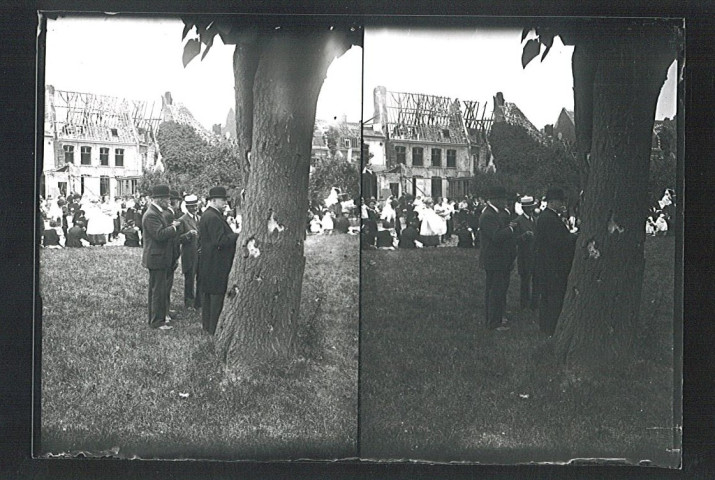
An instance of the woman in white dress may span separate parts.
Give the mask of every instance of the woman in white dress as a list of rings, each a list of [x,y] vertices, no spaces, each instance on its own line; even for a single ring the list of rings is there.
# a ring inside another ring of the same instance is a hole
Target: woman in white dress
[[[433,200],[428,197],[424,199],[424,206],[418,215],[421,221],[420,232],[421,240],[425,247],[431,246],[435,247],[440,244],[440,237],[446,233],[446,221],[433,210]]]

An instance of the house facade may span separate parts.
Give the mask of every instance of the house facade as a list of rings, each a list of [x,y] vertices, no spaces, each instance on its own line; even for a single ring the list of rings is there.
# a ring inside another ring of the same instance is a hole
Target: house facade
[[[375,116],[363,128],[363,139],[368,156],[365,160],[365,173],[375,175],[374,197],[381,199],[389,195],[401,196],[407,193],[416,196],[447,197],[454,198],[463,196],[469,192],[470,181],[478,170],[489,163],[488,159],[489,153],[485,129],[490,125],[491,118],[486,122],[477,118],[478,106],[477,102],[461,102],[457,99],[424,94],[391,92],[380,86],[374,89]],[[363,181],[363,196],[365,196],[365,185]]]
[[[40,195],[54,197],[77,193],[98,198],[105,195],[112,197],[135,194],[144,169],[152,167],[159,157],[155,136],[160,120],[158,115],[154,118],[153,104],[108,96],[60,90],[48,84],[45,89],[45,101],[43,173],[40,185]]]

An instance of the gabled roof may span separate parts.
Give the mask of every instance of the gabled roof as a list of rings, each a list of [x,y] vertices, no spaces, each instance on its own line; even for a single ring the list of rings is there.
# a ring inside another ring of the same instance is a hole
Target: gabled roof
[[[198,122],[186,106],[180,102],[174,102],[169,91],[162,98],[162,119],[167,122],[172,121],[184,125],[191,126],[202,139],[209,143],[214,142],[218,140],[218,136],[212,132],[206,129],[203,125]]]
[[[498,92],[494,99],[494,121],[497,122],[503,121],[509,124],[523,127],[533,138],[542,139],[542,134],[528,119],[524,113],[517,107],[515,103],[505,101],[502,93]]]

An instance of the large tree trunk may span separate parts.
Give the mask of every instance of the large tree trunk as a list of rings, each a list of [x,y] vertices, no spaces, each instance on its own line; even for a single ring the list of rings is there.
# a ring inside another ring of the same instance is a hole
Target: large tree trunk
[[[288,32],[280,31],[263,35],[252,47],[239,44],[234,61],[235,77],[237,84],[237,126],[240,141],[251,138],[251,146],[240,145],[243,152],[251,151],[249,172],[242,209],[243,225],[229,282],[229,289],[216,334],[216,350],[229,369],[243,371],[290,356],[297,325],[304,267],[305,213],[308,207],[308,188],[312,135],[318,96],[329,65],[333,58],[348,49],[346,45],[328,41],[328,35],[309,30]],[[246,120],[248,112],[252,112],[252,126]]]
[[[622,359],[631,352],[639,312],[644,265],[645,220],[647,209],[647,190],[652,131],[657,100],[674,54],[665,41],[655,40],[652,35],[625,35],[606,39],[596,48],[593,44],[579,51],[578,42],[574,54],[574,65],[582,68],[574,71],[577,124],[592,126],[592,132],[578,131],[579,154],[583,156],[590,151],[590,159],[581,212],[582,221],[565,300],[556,335],[556,350],[560,360],[588,366]]]

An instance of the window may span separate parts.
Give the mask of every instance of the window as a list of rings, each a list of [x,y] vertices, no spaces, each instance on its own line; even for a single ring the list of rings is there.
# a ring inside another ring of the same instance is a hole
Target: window
[[[65,163],[74,163],[74,146],[70,145],[63,145]]]
[[[456,168],[456,150],[451,149],[447,149],[447,167],[450,168]]]
[[[434,167],[441,167],[441,149],[435,148],[434,147],[431,151],[431,165]]]
[[[349,138],[345,138],[344,140],[343,138],[343,143],[344,147],[348,149],[351,148],[351,142]]]
[[[124,165],[124,149],[117,148],[116,150],[115,148],[115,166],[119,167],[123,167]]]
[[[137,192],[138,179],[117,179],[117,191],[116,196],[125,196],[132,195]]]
[[[110,195],[109,188],[109,177],[107,176],[100,176],[100,196]]]
[[[442,178],[440,177],[432,177],[431,180],[431,195],[435,200],[436,202],[437,197],[442,197]]]
[[[450,137],[450,130],[448,129],[443,129],[442,132],[443,136],[445,139],[449,139]]]
[[[87,146],[82,146],[81,149],[81,165],[91,165],[91,147]]]
[[[414,147],[412,150],[412,165],[415,166],[423,166],[423,148],[421,147]]]
[[[101,147],[100,150],[100,165],[104,166],[108,166],[109,164],[109,148]]]
[[[118,137],[118,129],[116,128],[111,128],[111,133],[113,137]]]
[[[396,162],[399,164],[405,164],[406,162],[406,147],[402,146],[395,146],[396,158]]]

